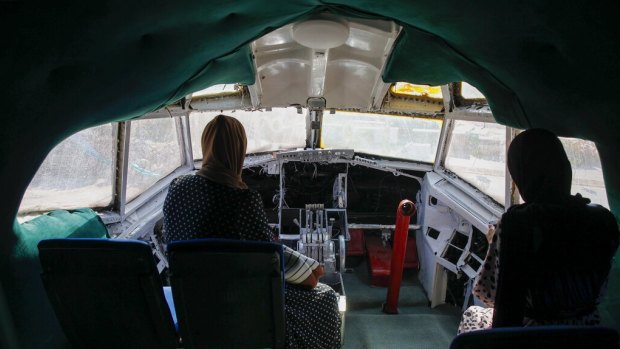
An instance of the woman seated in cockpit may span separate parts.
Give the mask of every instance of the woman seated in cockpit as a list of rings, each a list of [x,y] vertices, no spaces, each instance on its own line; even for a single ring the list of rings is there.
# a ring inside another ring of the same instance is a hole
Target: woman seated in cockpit
[[[472,306],[465,311],[458,330],[459,333],[492,327],[526,326],[557,324],[570,325],[598,325],[601,320],[597,308],[605,289],[613,257],[619,242],[618,226],[613,215],[602,206],[589,204],[590,200],[570,193],[572,177],[571,166],[560,141],[553,133],[540,129],[531,129],[521,133],[513,140],[508,151],[508,169],[525,203],[513,206],[504,214],[494,234],[492,228],[489,234],[492,238],[485,262],[475,281],[473,293],[490,308]]]
[[[208,123],[203,132],[201,141],[203,154],[202,168],[194,175],[181,176],[171,183],[164,205],[164,238],[166,242],[202,238],[224,238],[242,240],[252,240],[273,241],[275,237],[268,225],[259,193],[249,189],[241,177],[247,142],[245,131],[240,121],[228,116],[219,115]],[[286,342],[288,348],[340,348],[340,319],[336,293],[328,286],[317,282],[324,271],[318,262],[291,249],[285,247],[285,281]]]

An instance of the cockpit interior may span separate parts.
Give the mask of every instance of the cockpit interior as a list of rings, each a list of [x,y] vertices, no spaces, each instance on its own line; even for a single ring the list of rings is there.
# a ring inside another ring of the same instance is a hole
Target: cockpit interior
[[[448,348],[454,339],[461,316],[470,305],[483,305],[471,292],[489,247],[489,225],[496,225],[509,207],[524,202],[506,167],[509,143],[524,129],[547,128],[559,136],[572,167],[572,194],[579,193],[620,217],[620,170],[617,155],[620,126],[614,99],[620,77],[618,36],[613,29],[617,4],[596,4],[517,2],[468,4],[349,1],[345,3],[305,0],[294,4],[284,1],[241,1],[226,3],[126,3],[118,1],[35,6],[18,0],[0,3],[1,34],[8,46],[1,54],[4,114],[0,134],[0,170],[4,207],[0,216],[0,348],[72,348],[80,334],[68,333],[66,318],[55,309],[70,299],[50,299],[37,246],[42,240],[76,238],[141,242],[154,262],[158,282],[170,286],[170,255],[164,238],[163,207],[171,181],[180,176],[195,174],[202,164],[201,135],[205,125],[220,113],[239,119],[248,137],[242,180],[260,195],[268,224],[281,243],[319,261],[326,272],[322,280],[338,293],[343,348]],[[617,257],[612,266],[605,296],[599,306],[602,325],[620,331],[620,267]],[[382,312],[396,272],[404,276],[397,286],[398,314]],[[404,199],[414,202],[415,213],[405,219],[400,209]],[[394,254],[402,250],[403,262],[393,270]],[[185,347],[177,337],[171,347]]]

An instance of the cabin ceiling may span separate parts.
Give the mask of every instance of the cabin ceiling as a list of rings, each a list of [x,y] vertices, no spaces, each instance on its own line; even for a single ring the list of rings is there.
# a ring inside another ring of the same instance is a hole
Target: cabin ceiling
[[[254,107],[287,107],[293,105],[306,106],[308,97],[325,97],[326,108],[367,110],[379,108],[390,85],[383,82],[381,74],[401,27],[391,21],[329,16],[320,14],[308,19],[286,25],[271,32],[251,43],[256,71],[255,82],[250,88]],[[341,32],[330,28],[334,26],[344,31],[343,40],[333,42],[329,42]],[[309,42],[304,42],[304,35],[313,39]]]
[[[403,28],[391,47],[395,27],[374,27],[381,33],[376,44],[391,52],[382,63],[338,60],[338,48],[329,53],[324,92],[327,100],[340,100],[344,104],[361,104],[373,91],[357,96],[335,96],[352,91],[350,86],[374,80],[379,70],[384,83],[400,81],[434,85],[466,80],[485,94],[496,118],[501,123],[521,128],[546,127],[563,136],[578,137],[596,141],[603,159],[610,204],[616,213],[620,207],[620,164],[613,160],[620,133],[620,123],[615,102],[616,89],[620,82],[620,51],[616,21],[619,2],[501,1],[453,2],[448,0],[388,2],[367,1],[269,0],[154,2],[108,0],[96,2],[29,3],[21,1],[2,2],[0,14],[3,49],[0,53],[3,113],[0,134],[0,178],[4,184],[6,208],[0,217],[0,225],[8,230],[24,190],[48,151],[62,139],[81,129],[111,121],[134,118],[172,103],[189,94],[215,84],[228,83],[255,84],[257,74],[266,78],[260,81],[260,104],[299,103],[305,94],[290,93],[286,99],[276,92],[278,73],[271,70],[278,64],[268,59],[268,43],[255,40],[269,33],[286,38],[283,27],[327,11],[350,22],[353,29],[369,20],[392,21]],[[354,77],[338,66],[356,65],[365,76]],[[284,60],[283,65],[294,71],[294,63]],[[297,52],[291,40],[288,51]],[[383,86],[378,82],[373,87],[374,92]],[[308,74],[308,68],[299,69],[301,74]]]

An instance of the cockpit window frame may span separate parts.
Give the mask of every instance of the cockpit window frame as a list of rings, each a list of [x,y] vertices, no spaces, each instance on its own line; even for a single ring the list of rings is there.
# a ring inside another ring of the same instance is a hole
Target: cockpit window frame
[[[433,172],[440,174],[445,179],[453,184],[479,203],[489,208],[494,211],[496,215],[501,215],[506,208],[511,206],[514,202],[514,198],[512,194],[512,190],[513,182],[507,170],[504,179],[504,183],[505,197],[504,202],[499,202],[483,191],[460,176],[456,173],[447,169],[445,165],[448,149],[450,145],[454,127],[455,119],[447,117],[442,130],[442,138],[439,145]],[[515,134],[512,128],[506,126],[506,147],[505,151],[507,152],[507,148]],[[483,122],[491,122],[488,119]]]
[[[120,220],[123,221],[125,217],[133,213],[147,202],[167,188],[172,181],[179,176],[191,172],[194,168],[194,164],[192,160],[191,147],[186,147],[191,140],[189,133],[189,122],[187,112],[182,115],[172,116],[175,120],[175,129],[177,133],[177,139],[181,151],[182,161],[181,165],[170,173],[160,179],[144,191],[128,202],[123,197],[124,205],[119,202],[117,208],[120,216]],[[122,186],[126,191],[127,186],[126,179],[127,169],[123,169],[124,176]],[[128,159],[129,147],[125,147],[123,154],[124,159]]]

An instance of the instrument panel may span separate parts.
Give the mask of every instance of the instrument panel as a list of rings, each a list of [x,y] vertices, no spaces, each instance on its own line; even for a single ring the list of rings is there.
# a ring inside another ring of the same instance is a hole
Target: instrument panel
[[[351,160],[354,156],[354,149],[304,149],[306,150],[301,150],[282,152],[276,154],[276,160],[286,162],[290,161],[307,162],[324,162],[342,159]]]

